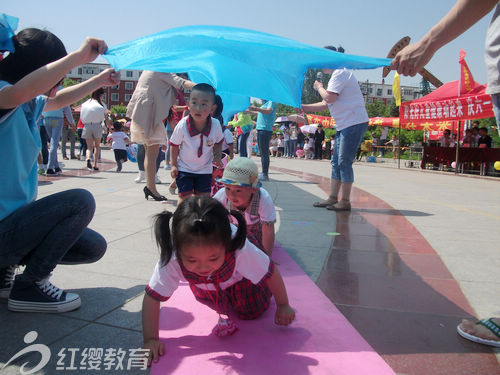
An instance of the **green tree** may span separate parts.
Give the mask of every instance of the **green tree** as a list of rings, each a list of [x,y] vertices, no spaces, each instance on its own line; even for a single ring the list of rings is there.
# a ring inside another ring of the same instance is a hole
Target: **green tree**
[[[427,94],[431,93],[432,89],[431,91],[430,83],[426,80],[423,77],[420,83],[420,91],[423,96],[427,95]]]
[[[63,86],[64,88],[68,87],[73,86],[79,83],[79,82],[76,81],[69,78],[65,78],[63,82]]]
[[[389,107],[381,101],[376,100],[376,101],[366,104],[366,109],[369,117],[388,117],[389,115]]]
[[[110,110],[115,116],[120,117],[124,117],[126,113],[127,109],[127,107],[122,103],[119,105],[113,105]]]

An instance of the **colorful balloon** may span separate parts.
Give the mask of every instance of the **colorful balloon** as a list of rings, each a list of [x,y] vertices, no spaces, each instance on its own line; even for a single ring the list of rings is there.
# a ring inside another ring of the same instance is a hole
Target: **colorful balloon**
[[[129,161],[133,162],[137,162],[137,158],[138,146],[137,144],[132,144],[127,147],[127,157]]]

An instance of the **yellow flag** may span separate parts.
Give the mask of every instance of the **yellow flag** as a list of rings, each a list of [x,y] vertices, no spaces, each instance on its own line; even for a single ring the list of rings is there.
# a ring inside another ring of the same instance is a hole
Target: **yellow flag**
[[[396,71],[395,74],[392,87],[394,97],[396,102],[396,106],[400,106],[401,104],[401,99],[400,80],[400,76]]]

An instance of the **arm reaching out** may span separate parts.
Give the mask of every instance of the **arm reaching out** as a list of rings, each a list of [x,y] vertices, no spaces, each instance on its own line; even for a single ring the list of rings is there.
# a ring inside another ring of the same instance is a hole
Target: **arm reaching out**
[[[286,289],[283,280],[279,271],[276,266],[273,275],[266,282],[275,299],[277,306],[275,317],[275,323],[278,325],[288,325],[294,320],[295,316],[295,312],[289,304]]]
[[[391,69],[397,70],[399,74],[414,76],[423,69],[433,56],[436,51],[463,33],[489,12],[499,2],[496,0],[459,0],[451,9],[436,25],[431,28],[421,40],[406,47],[397,54],[391,65]]]
[[[149,350],[148,363],[148,367],[151,366],[152,361],[157,362],[159,357],[164,354],[164,346],[159,340],[159,324],[160,302],[154,299],[147,294],[144,295],[142,310],[142,318],[143,334],[144,348]]]
[[[53,89],[64,78],[65,74],[75,67],[92,61],[96,59],[98,55],[104,53],[107,49],[106,43],[102,40],[91,38],[87,38],[79,49],[58,60],[41,67],[27,75],[13,85],[6,88],[0,91],[0,109],[7,109],[16,107],[40,95],[45,94]],[[60,108],[65,105],[61,105]]]

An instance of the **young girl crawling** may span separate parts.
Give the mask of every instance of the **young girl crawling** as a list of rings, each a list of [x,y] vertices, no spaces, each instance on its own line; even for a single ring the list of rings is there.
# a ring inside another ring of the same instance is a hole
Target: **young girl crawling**
[[[163,354],[163,345],[159,340],[159,322],[160,302],[168,300],[178,286],[179,281],[187,281],[195,297],[205,303],[213,303],[218,314],[227,314],[231,310],[241,319],[256,319],[266,311],[269,306],[271,295],[274,296],[277,307],[274,320],[277,325],[289,325],[294,319],[295,313],[289,304],[284,282],[278,270],[265,253],[246,240],[246,226],[244,218],[236,211],[229,212],[237,219],[238,227],[230,224],[227,210],[216,200],[207,196],[192,196],[180,204],[174,214],[166,211],[156,216],[154,227],[156,239],[161,251],[161,258],[155,268],[144,297],[142,313],[144,347],[150,350],[149,364]],[[218,335],[232,334],[236,328],[230,320],[221,317],[213,332]]]

